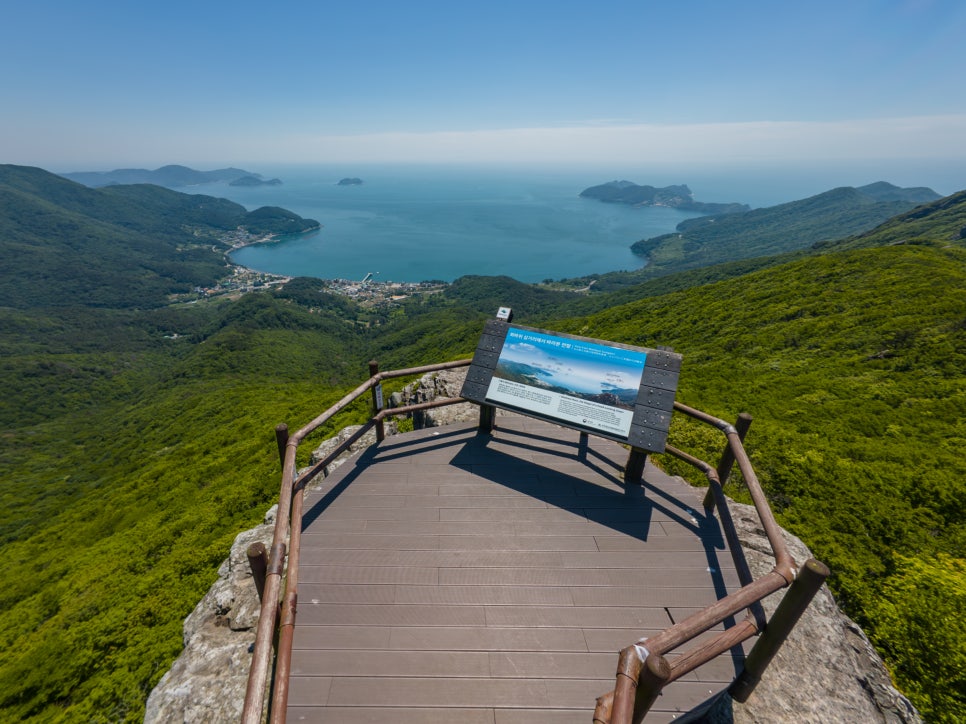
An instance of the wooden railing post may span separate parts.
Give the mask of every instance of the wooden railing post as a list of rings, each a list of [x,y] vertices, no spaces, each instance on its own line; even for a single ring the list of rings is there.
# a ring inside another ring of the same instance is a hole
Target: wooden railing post
[[[641,722],[654,703],[671,676],[671,666],[663,655],[652,653],[647,656],[641,669],[637,690],[637,695],[635,699],[633,720],[634,724]]]
[[[281,465],[284,466],[285,460],[285,451],[289,437],[288,425],[284,423],[279,423],[275,429],[275,433],[279,456]]]
[[[728,481],[735,462],[735,456],[730,443],[727,443],[723,452],[717,468],[717,475],[722,489]],[[743,443],[751,424],[753,418],[750,414],[744,412],[739,414],[735,427],[739,438]],[[714,497],[712,491],[709,489],[705,496],[703,504],[706,510],[710,510],[714,505]]]
[[[746,658],[744,669],[730,686],[729,693],[733,699],[739,702],[745,702],[757,686],[765,670],[830,573],[828,568],[824,563],[810,558],[803,566],[785,594],[760,637]]]
[[[381,383],[377,383],[372,389],[373,411],[373,417],[382,411],[384,403]],[[376,421],[376,435],[377,441],[382,442],[385,438],[384,420],[380,419]],[[378,362],[374,360],[368,362],[370,378],[374,377],[378,374],[379,370]]]
[[[247,555],[260,602],[263,598],[266,575],[268,564],[268,555],[266,547],[263,542],[255,542],[248,547],[247,551]]]

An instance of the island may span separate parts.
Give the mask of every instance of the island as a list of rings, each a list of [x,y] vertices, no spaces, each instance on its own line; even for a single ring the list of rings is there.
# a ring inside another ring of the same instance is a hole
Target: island
[[[355,177],[348,177],[340,180],[336,185],[343,186],[351,186],[362,185],[363,183],[362,179]]]
[[[274,178],[266,180],[257,175],[247,175],[231,181],[228,185],[239,187],[250,187],[270,185],[274,186],[281,185],[282,181],[278,178]]]
[[[708,203],[695,201],[692,192],[687,185],[673,185],[661,188],[645,185],[641,185],[625,180],[614,181],[587,188],[578,195],[581,197],[590,198],[609,203],[619,203],[634,206],[662,206],[706,214],[727,214],[745,212],[751,210],[747,204],[735,203]]]
[[[152,184],[173,189],[208,184],[228,182],[232,186],[252,186],[262,184],[281,185],[279,178],[264,182],[260,174],[232,167],[208,171],[199,171],[182,165],[167,165],[154,170],[142,169],[117,169],[105,172],[76,172],[59,174],[63,177],[90,187],[95,188],[117,185],[142,184]],[[249,178],[253,180],[243,183],[235,183]]]

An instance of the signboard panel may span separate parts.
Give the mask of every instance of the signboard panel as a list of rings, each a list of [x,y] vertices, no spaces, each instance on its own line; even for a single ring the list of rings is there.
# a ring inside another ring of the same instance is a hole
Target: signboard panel
[[[500,320],[489,320],[486,325],[461,394],[465,398],[481,404],[505,408],[627,443],[644,450],[655,452],[663,451],[668,431],[680,367],[680,356],[664,350],[652,350],[512,325]]]
[[[593,342],[562,338],[558,336],[509,327],[486,396],[486,401],[507,405],[607,433],[624,437],[628,435],[646,358],[646,352],[621,349]]]

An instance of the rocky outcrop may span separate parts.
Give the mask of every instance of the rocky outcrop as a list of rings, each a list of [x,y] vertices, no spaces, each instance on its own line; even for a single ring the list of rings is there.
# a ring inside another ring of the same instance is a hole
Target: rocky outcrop
[[[256,541],[270,547],[274,529],[276,505],[272,507],[259,527],[238,534],[232,546],[229,557],[220,567],[217,580],[194,610],[185,620],[183,630],[184,651],[150,694],[146,707],[145,722],[149,724],[231,722],[238,721],[241,715],[260,605],[247,557],[247,548]],[[439,397],[458,398],[466,369],[428,374],[415,383],[390,397],[390,408],[425,402]],[[417,428],[438,426],[476,419],[479,409],[470,402],[423,412],[414,423]],[[360,428],[351,425],[322,443],[312,452],[312,463],[321,460]],[[375,431],[370,431],[329,465],[326,471],[331,472],[357,451],[375,443]],[[397,434],[398,426],[396,420],[387,420],[385,427],[387,435]]]
[[[847,722],[913,724],[921,721],[911,703],[892,686],[886,668],[859,627],[840,612],[828,590],[823,586],[771,664],[754,693],[744,705],[722,696],[700,716],[680,717],[680,721],[699,721],[711,724],[751,724]],[[244,698],[259,606],[245,551],[255,541],[270,542],[274,524],[274,507],[260,526],[238,535],[215,583],[184,623],[184,651],[149,696],[145,718],[146,723],[239,721]],[[767,540],[752,506],[729,504],[753,576],[761,576],[774,566]],[[430,374],[390,398],[393,408],[443,397],[458,397],[465,369]],[[414,426],[430,427],[477,419],[478,407],[467,403],[426,411]],[[345,429],[313,451],[313,461],[321,460],[358,427]],[[813,556],[800,540],[783,531],[794,558],[801,563]],[[356,451],[376,442],[372,431],[329,466],[331,471]],[[781,595],[773,596],[763,603],[769,617]],[[395,434],[397,425],[387,422],[386,434]]]
[[[239,534],[232,545],[229,557],[219,568],[217,580],[194,610],[185,620],[183,629],[184,651],[148,697],[144,722],[168,723],[173,722],[196,723],[240,721],[259,612],[259,601],[247,557],[247,547],[258,541],[270,545],[275,523],[275,506],[267,514],[262,525]]]
[[[890,723],[914,723],[922,721],[911,703],[893,687],[884,664],[859,626],[840,611],[827,587],[823,586],[772,661],[754,692],[743,705],[724,695],[700,721],[710,724],[770,724],[777,722],[826,724],[834,722]],[[729,507],[753,576],[757,578],[768,572],[774,564],[767,539],[753,507],[729,501]],[[791,555],[801,564],[813,556],[802,541],[783,530]],[[771,616],[781,597],[781,591],[762,602],[766,615]]]

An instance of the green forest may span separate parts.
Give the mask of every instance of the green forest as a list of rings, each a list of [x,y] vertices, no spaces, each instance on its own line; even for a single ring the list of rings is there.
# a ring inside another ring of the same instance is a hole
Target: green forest
[[[780,523],[803,540],[833,571],[829,584],[843,610],[860,623],[886,661],[896,683],[930,722],[966,720],[966,540],[966,463],[966,192],[907,210],[878,227],[762,257],[621,284],[587,296],[559,290],[567,285],[529,285],[498,277],[463,277],[442,293],[373,310],[327,293],[312,279],[294,279],[283,288],[186,304],[171,297],[227,273],[210,240],[245,223],[217,204],[186,213],[180,194],[151,186],[88,189],[35,169],[0,167],[0,244],[5,262],[0,307],[0,373],[3,382],[0,535],[7,582],[0,594],[0,719],[11,721],[140,721],[147,695],[181,650],[181,623],[211,584],[237,533],[258,523],[277,495],[279,466],[273,428],[281,421],[300,427],[364,379],[369,358],[386,369],[469,357],[485,320],[501,305],[511,306],[519,323],[647,347],[670,346],[684,357],[678,400],[729,420],[745,410],[755,417],[746,445]],[[670,442],[715,460],[721,449],[718,438],[675,417]],[[655,461],[682,476],[694,477],[665,455]],[[744,501],[739,478],[729,484],[728,495]],[[82,275],[63,261],[68,253],[85,266]]]

